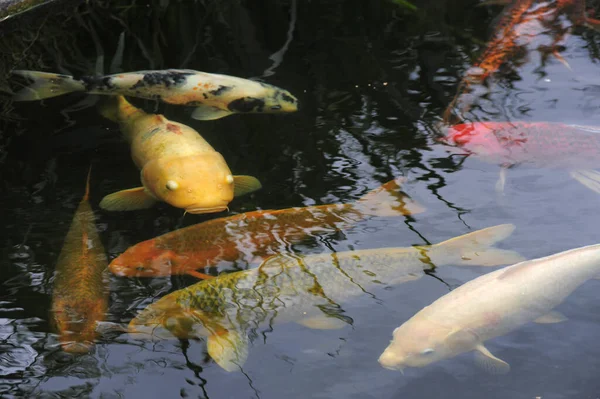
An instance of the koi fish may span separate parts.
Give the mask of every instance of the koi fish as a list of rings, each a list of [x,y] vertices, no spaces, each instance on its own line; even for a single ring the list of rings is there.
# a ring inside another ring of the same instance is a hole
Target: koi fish
[[[587,17],[585,11],[585,0],[559,0],[553,1],[523,0],[492,0],[483,4],[500,4],[507,5],[497,26],[494,37],[490,42],[479,59],[468,71],[458,87],[457,94],[445,110],[443,118],[445,123],[450,123],[461,94],[472,91],[472,85],[482,83],[503,67],[518,64],[531,51],[528,47],[533,46],[542,53],[542,62],[550,54],[570,68],[567,62],[560,54],[558,50],[574,26],[586,26],[593,29],[600,30],[600,20]],[[548,44],[536,44],[536,39],[549,35],[553,41]],[[465,112],[469,107],[465,105],[460,111]]]
[[[110,263],[109,270],[118,276],[137,277],[157,277],[175,274],[188,274],[200,278],[211,277],[196,270],[216,266],[223,261],[244,261],[251,262],[286,250],[289,245],[317,232],[341,230],[370,215],[383,216],[411,215],[423,212],[424,208],[400,191],[400,185],[405,178],[397,178],[369,193],[355,203],[347,204],[333,204],[275,210],[259,210],[207,221],[180,229],[137,244],[129,248]]]
[[[52,295],[52,320],[59,334],[59,340],[64,351],[74,353],[86,353],[90,351],[95,340],[97,322],[104,320],[108,305],[108,284],[106,272],[108,261],[105,251],[96,228],[94,214],[89,202],[89,188],[90,174],[88,173],[85,194],[76,211],[59,256],[56,267]]]
[[[484,345],[486,341],[506,334],[531,321],[539,323],[554,323],[564,321],[566,317],[552,309],[559,305],[578,287],[589,279],[597,276],[600,271],[600,244],[574,249],[538,259],[523,262],[491,272],[470,281],[440,298],[420,311],[393,332],[393,339],[378,360],[383,367],[394,370],[402,370],[408,367],[424,367],[432,363],[466,352],[474,351],[476,363],[487,371],[496,374],[502,374],[510,371],[509,364],[493,355]]]
[[[187,288],[172,292],[146,308],[129,323],[128,330],[134,337],[155,338],[206,336],[209,355],[226,371],[239,370],[248,356],[250,341],[247,334],[259,326],[293,321],[310,328],[321,329],[338,329],[352,323],[352,319],[344,314],[339,304],[384,285],[395,285],[420,278],[426,269],[449,264],[493,266],[523,260],[519,253],[493,248],[493,244],[509,236],[514,230],[514,225],[499,225],[470,233],[435,245],[403,248],[383,248],[313,255],[303,257],[281,254],[266,259],[258,268],[221,275],[217,278],[201,281]]]
[[[572,177],[594,191],[600,193],[600,173],[591,169],[600,168],[600,128],[596,127],[545,122],[476,122],[456,125],[448,128],[445,137],[438,139],[444,143],[457,146],[484,161],[502,166],[500,180],[497,187],[500,191],[504,188],[506,168],[521,164],[541,168],[559,168],[569,170]]]
[[[233,176],[223,157],[191,127],[167,119],[162,115],[148,114],[132,105],[121,95],[108,100],[100,109],[102,115],[119,124],[120,128],[131,147],[131,155],[134,162],[141,171],[142,187],[124,190],[105,196],[100,203],[100,208],[111,211],[122,211],[142,209],[151,207],[158,201],[163,201],[175,207],[184,209],[189,213],[198,214],[224,211],[234,196],[239,196],[257,190],[262,186],[256,178],[249,176]]]
[[[102,76],[89,76],[78,79],[68,75],[24,70],[13,70],[13,74],[21,76],[33,82],[30,86],[23,88],[12,97],[16,101],[33,101],[57,96],[73,92],[85,92],[90,94],[119,95],[158,100],[168,103],[196,107],[192,115],[193,119],[206,120],[215,120],[236,113],[277,113],[297,111],[298,101],[292,94],[283,89],[264,83],[226,75],[213,74],[190,70],[167,69],[169,70],[142,71]]]

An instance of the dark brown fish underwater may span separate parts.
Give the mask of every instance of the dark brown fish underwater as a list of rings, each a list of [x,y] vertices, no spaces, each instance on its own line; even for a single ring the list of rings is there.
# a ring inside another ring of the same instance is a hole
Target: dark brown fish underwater
[[[92,349],[96,336],[96,330],[97,322],[104,320],[108,302],[107,257],[96,228],[94,213],[88,200],[91,168],[88,174],[85,194],[76,211],[59,256],[56,267],[53,286],[52,299],[52,319],[59,336],[59,340],[64,351],[74,353],[87,353]]]

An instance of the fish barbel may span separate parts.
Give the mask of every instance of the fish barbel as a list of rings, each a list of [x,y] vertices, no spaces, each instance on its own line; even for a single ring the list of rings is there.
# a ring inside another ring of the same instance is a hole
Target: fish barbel
[[[509,364],[493,355],[484,345],[485,341],[508,333],[531,321],[539,323],[554,323],[566,320],[564,316],[552,309],[561,303],[578,287],[589,279],[597,277],[600,270],[600,243],[567,251],[503,268],[474,279],[445,295],[420,311],[393,332],[393,339],[378,360],[382,366],[394,370],[401,370],[408,367],[423,367],[435,362],[453,357],[461,353],[475,351],[475,362],[489,372],[499,374],[510,372]]]
[[[339,304],[353,297],[362,295],[377,287],[399,284],[420,278],[426,269],[449,264],[493,266],[523,260],[516,252],[493,248],[493,244],[508,237],[514,230],[514,225],[499,225],[470,233],[435,245],[404,248],[385,248],[353,251],[297,257],[287,254],[276,255],[265,260],[259,268],[222,275],[216,278],[201,281],[189,287],[170,293],[142,311],[129,324],[129,332],[141,338],[155,338],[207,336],[208,354],[227,371],[239,370],[248,355],[249,340],[248,333],[260,325],[294,321],[309,328],[322,329],[342,328],[353,320],[344,314]]]
[[[507,5],[500,20],[496,25],[494,35],[477,62],[468,70],[458,87],[456,95],[443,114],[444,123],[454,122],[452,118],[462,94],[471,92],[473,84],[480,84],[503,67],[521,64],[531,50],[538,50],[542,55],[542,64],[550,54],[570,68],[566,60],[560,55],[559,50],[574,26],[586,26],[593,29],[600,30],[600,20],[586,17],[585,0],[558,0],[554,1],[526,0],[490,0],[482,4],[500,4]],[[457,109],[461,114],[469,109],[469,103]],[[548,36],[551,42],[546,43]],[[458,115],[461,120],[463,115]]]
[[[592,126],[573,125],[545,122],[476,122],[452,126],[447,129],[446,135],[438,140],[445,143],[457,146],[480,159],[490,163],[502,165],[504,169],[513,165],[527,165],[540,168],[557,168],[569,170],[572,177],[592,190],[600,193],[600,173],[591,169],[600,168],[600,128]],[[501,175],[501,182],[505,178]]]
[[[209,120],[218,119],[236,113],[281,113],[297,111],[298,101],[292,94],[285,90],[265,83],[226,75],[208,73],[191,70],[168,69],[170,70],[141,71],[103,76],[90,76],[77,79],[69,75],[23,70],[13,70],[13,74],[21,76],[33,82],[30,86],[23,88],[12,97],[16,101],[33,101],[57,96],[73,92],[85,92],[90,94],[119,95],[158,100],[168,103],[196,107],[191,117],[201,120]]]
[[[100,207],[105,210],[116,211],[136,210],[151,207],[158,201],[163,201],[194,214],[218,212],[226,210],[228,204],[234,197],[254,191],[262,187],[256,178],[249,176],[233,176],[225,160],[197,131],[186,125],[169,120],[162,115],[148,114],[132,105],[122,95],[107,100],[99,107],[102,115],[118,123],[123,134],[130,144],[132,160],[141,171],[142,187],[124,190],[108,195],[100,201]]]
[[[85,194],[76,211],[59,256],[56,267],[52,293],[51,318],[58,332],[63,351],[75,353],[87,353],[92,349],[96,334],[96,324],[104,319],[107,311],[108,301],[108,282],[106,272],[108,261],[105,251],[96,228],[94,214],[89,202],[89,173],[88,176]]]
[[[357,221],[369,215],[384,216],[410,215],[423,212],[424,208],[401,191],[400,185],[406,179],[399,177],[370,192],[354,203],[344,204],[333,204],[275,210],[259,210],[207,221],[167,233],[163,235],[134,245],[110,262],[109,268],[111,272],[119,276],[136,277],[155,277],[186,273],[204,279],[206,274],[198,273],[198,269],[217,266],[222,261],[244,261],[250,263],[256,258],[261,259],[287,250],[289,245],[315,233],[347,228]]]

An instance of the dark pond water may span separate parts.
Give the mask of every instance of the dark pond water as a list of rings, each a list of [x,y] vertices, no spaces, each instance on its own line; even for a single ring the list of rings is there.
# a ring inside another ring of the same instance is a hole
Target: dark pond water
[[[471,158],[458,157],[435,141],[437,123],[456,92],[458,82],[483,49],[501,8],[475,7],[472,1],[419,1],[416,13],[384,0],[160,1],[93,2],[79,6],[63,2],[28,20],[8,19],[0,29],[2,88],[9,88],[8,71],[14,68],[82,74],[95,72],[98,57],[107,71],[121,32],[126,32],[122,70],[185,68],[255,78],[286,88],[300,99],[301,111],[287,115],[237,115],[211,122],[194,121],[185,107],[136,101],[136,105],[194,127],[224,156],[233,172],[259,177],[264,189],[230,203],[231,213],[352,201],[398,175],[409,178],[403,189],[428,210],[408,217],[369,218],[342,232],[322,235],[293,247],[300,254],[434,243],[495,224],[514,223],[515,233],[498,245],[531,259],[600,241],[600,197],[574,180],[562,169],[510,168],[503,196],[494,190],[500,167]],[[483,267],[444,266],[422,278],[343,305],[355,323],[340,330],[311,330],[292,322],[264,329],[254,341],[243,373],[227,373],[209,359],[203,340],[142,342],[111,332],[101,337],[91,355],[64,354],[48,319],[56,260],[83,190],[88,166],[93,163],[91,197],[100,235],[110,260],[140,241],[221,215],[187,215],[164,204],[140,212],[112,213],[98,209],[99,200],[108,193],[139,185],[139,174],[115,125],[99,116],[85,95],[73,94],[40,102],[11,103],[8,96],[2,97],[0,176],[1,185],[0,388],[1,397],[246,398],[595,398],[600,397],[600,368],[598,280],[588,281],[558,307],[570,320],[552,325],[527,324],[516,331],[488,342],[489,350],[512,365],[510,374],[493,377],[475,366],[469,353],[403,374],[382,368],[377,362],[394,329],[425,306],[456,287],[491,270]],[[469,120],[525,120],[600,125],[600,35],[581,27],[565,38],[560,52],[572,69],[550,57],[543,65],[537,50],[524,54],[511,76],[498,80],[469,113]],[[182,276],[149,279],[110,277],[109,323],[126,323],[147,305],[170,292],[194,283],[194,278]]]

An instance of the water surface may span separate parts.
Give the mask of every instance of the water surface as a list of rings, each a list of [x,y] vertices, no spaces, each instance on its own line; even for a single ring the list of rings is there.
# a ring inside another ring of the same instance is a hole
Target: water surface
[[[409,178],[404,190],[428,209],[420,215],[392,218],[368,218],[347,231],[324,235],[293,246],[300,254],[434,243],[478,229],[502,223],[515,223],[517,231],[499,246],[533,258],[600,241],[599,196],[571,179],[565,171],[511,168],[503,196],[494,190],[500,167],[455,155],[434,140],[441,115],[455,93],[459,79],[483,48],[500,8],[475,8],[469,1],[422,1],[416,13],[385,1],[181,1],[99,2],[78,6],[68,1],[32,18],[27,28],[10,18],[2,28],[2,89],[11,88],[6,71],[15,68],[86,74],[97,70],[97,60],[107,72],[121,32],[125,32],[125,52],[121,70],[185,68],[261,79],[292,91],[301,101],[300,112],[288,115],[237,115],[213,122],[194,121],[188,108],[137,100],[135,104],[196,128],[225,158],[234,173],[258,176],[264,189],[230,203],[231,213],[351,201],[401,174]],[[401,374],[381,368],[376,360],[390,340],[393,329],[449,290],[492,269],[446,266],[420,279],[343,305],[354,324],[339,330],[311,330],[293,323],[262,329],[254,341],[243,373],[227,373],[209,359],[203,340],[140,342],[111,332],[102,337],[90,355],[76,356],[62,352],[48,319],[54,268],[65,235],[83,191],[87,168],[93,163],[91,197],[101,237],[111,260],[134,243],[220,215],[187,215],[164,204],[148,210],[126,213],[103,212],[96,205],[105,194],[139,185],[139,174],[115,125],[99,116],[87,96],[75,94],[37,102],[12,104],[4,95],[0,126],[1,235],[0,338],[0,396],[23,397],[378,398],[488,397],[507,398],[597,398],[600,394],[597,371],[600,367],[597,281],[589,281],[558,307],[570,320],[556,325],[529,325],[489,343],[489,350],[512,365],[511,374],[491,377],[475,367],[469,354]],[[499,80],[470,116],[475,120],[557,121],[590,125],[600,125],[599,35],[580,27],[565,41],[563,55],[573,70],[552,59],[542,66],[538,52],[530,53],[514,78]],[[195,282],[189,277],[130,279],[111,276],[109,322],[125,323],[159,297]],[[223,264],[222,271],[238,265]]]

